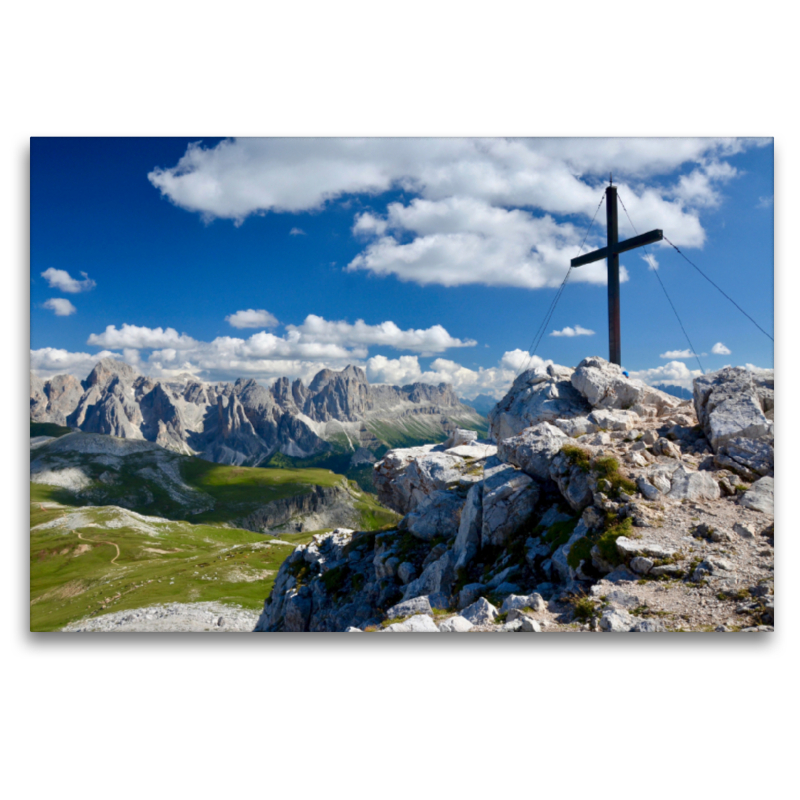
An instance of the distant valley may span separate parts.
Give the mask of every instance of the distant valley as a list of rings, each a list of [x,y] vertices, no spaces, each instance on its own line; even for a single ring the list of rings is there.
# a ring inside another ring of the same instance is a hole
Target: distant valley
[[[52,423],[31,423],[31,630],[51,630],[88,615],[168,602],[220,602],[254,610],[260,608],[281,563],[297,543],[309,542],[314,532],[344,525],[370,531],[395,523],[398,517],[348,479],[324,469],[267,469],[217,464],[171,451],[151,442],[69,431]]]

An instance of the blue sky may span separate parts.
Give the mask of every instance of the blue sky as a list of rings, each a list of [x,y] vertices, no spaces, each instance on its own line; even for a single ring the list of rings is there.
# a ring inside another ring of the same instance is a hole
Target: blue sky
[[[44,377],[66,371],[84,378],[99,355],[111,353],[158,377],[191,372],[208,381],[250,376],[266,382],[282,374],[307,378],[321,368],[360,364],[374,382],[452,381],[461,396],[502,395],[518,369],[598,204],[610,168],[639,233],[657,226],[768,331],[773,332],[773,148],[770,141],[667,139],[482,140],[452,139],[321,139],[224,140],[193,138],[31,139],[31,366]],[[671,249],[659,246],[649,250],[707,371],[729,364],[773,366],[772,343]],[[622,352],[624,367],[644,380],[689,386],[698,366],[641,250],[620,257],[627,278],[622,285]],[[574,270],[536,355],[572,367],[587,355],[608,356],[605,263]],[[599,212],[585,250],[604,245],[605,208]],[[633,235],[620,208],[620,237]]]

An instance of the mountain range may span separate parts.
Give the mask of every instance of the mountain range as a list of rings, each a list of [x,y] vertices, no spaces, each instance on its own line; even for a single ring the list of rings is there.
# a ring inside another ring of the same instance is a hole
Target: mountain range
[[[442,441],[457,426],[486,431],[486,419],[459,400],[450,385],[417,383],[405,386],[370,385],[363,370],[352,365],[339,372],[324,368],[307,386],[299,379],[278,378],[270,387],[242,377],[232,383],[206,383],[188,374],[165,380],[147,377],[131,366],[110,357],[100,360],[84,382],[67,373],[45,380],[30,372],[30,420],[66,426],[83,431],[154,442],[170,450],[224,464],[258,466],[280,456],[296,462],[340,454],[350,469],[370,464],[390,447],[416,444],[422,441]]]

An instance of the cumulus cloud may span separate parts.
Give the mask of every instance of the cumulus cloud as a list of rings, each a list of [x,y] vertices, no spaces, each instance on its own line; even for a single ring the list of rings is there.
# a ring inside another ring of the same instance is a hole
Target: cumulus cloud
[[[343,321],[330,321],[313,314],[307,316],[303,324],[298,326],[286,325],[289,335],[298,334],[301,341],[309,341],[339,344],[343,346],[389,346],[398,350],[410,350],[426,355],[438,353],[450,348],[473,347],[478,343],[474,340],[461,340],[452,336],[440,325],[435,325],[427,329],[415,329],[401,330],[392,320],[375,325],[368,325],[362,320],[358,320],[353,324]]]
[[[119,328],[110,324],[102,334],[90,334],[87,344],[121,350],[124,360],[158,377],[188,372],[213,380],[226,380],[243,375],[257,377],[265,380],[280,376],[301,377],[312,375],[324,367],[340,369],[351,363],[359,364],[368,357],[370,347],[388,347],[398,350],[408,350],[423,355],[435,355],[451,348],[473,347],[477,342],[453,337],[440,324],[424,329],[402,329],[391,320],[372,326],[361,320],[351,323],[344,321],[332,321],[310,314],[301,325],[288,325],[283,336],[262,330],[246,338],[221,336],[207,342],[197,340],[172,328],[154,328],[125,324]],[[250,309],[229,316],[243,327],[268,311]]]
[[[719,185],[730,180],[738,175],[738,171],[727,162],[712,160],[695,169],[690,173],[680,177],[677,184],[670,192],[672,196],[681,200],[686,206],[698,208],[712,208],[718,206],[721,200]]]
[[[656,258],[652,254],[646,253],[640,256],[643,260],[647,263],[650,270],[655,270],[659,268],[659,264]]]
[[[51,267],[40,274],[46,279],[50,287],[68,293],[78,293],[89,290],[96,286],[95,281],[89,278],[86,272],[79,273],[83,276],[83,280],[72,278],[69,272]]]
[[[349,263],[347,271],[365,270],[378,275],[394,275],[405,281],[453,286],[475,283],[529,288],[558,287],[562,282],[571,258],[576,256],[584,233],[570,223],[559,224],[549,215],[538,217],[528,211],[495,207],[482,200],[465,197],[450,197],[435,201],[416,198],[406,205],[391,202],[384,220],[368,214],[358,218],[355,230],[365,236],[375,234],[364,250]],[[573,271],[573,281],[605,284],[607,272],[604,264],[597,262]],[[627,271],[621,269],[621,280],[627,280]]]
[[[170,201],[207,219],[232,219],[237,225],[253,214],[315,210],[353,194],[379,195],[395,188],[416,196],[408,203],[392,203],[384,216],[370,211],[356,214],[352,231],[365,247],[348,265],[349,270],[364,270],[422,284],[436,283],[451,286],[473,283],[537,288],[558,285],[571,258],[576,255],[584,227],[596,209],[601,185],[611,168],[617,178],[620,195],[639,229],[663,228],[677,246],[701,247],[706,239],[699,213],[720,203],[720,187],[738,172],[724,159],[760,142],[737,139],[684,138],[662,139],[228,139],[210,148],[194,142],[174,167],[153,169],[148,179]],[[597,284],[606,282],[602,263],[577,269],[574,279]],[[576,223],[554,220],[569,215]],[[679,178],[670,177],[679,168],[684,168]]]
[[[566,327],[561,330],[554,330],[548,335],[556,337],[590,336],[595,335],[595,331],[584,328],[578,324],[574,328],[569,326]]]
[[[757,208],[764,209],[771,208],[774,203],[774,195],[767,196],[762,196],[758,198],[758,202],[756,205]]]
[[[732,351],[721,342],[718,342],[713,345],[711,352],[714,354],[723,355],[729,355]]]
[[[263,309],[248,309],[246,310],[240,310],[233,314],[225,317],[226,320],[231,326],[239,329],[244,328],[272,328],[278,326],[278,320],[274,315]]]
[[[68,316],[75,313],[77,309],[70,301],[64,298],[50,298],[42,304],[44,308],[54,311],[56,316]]]
[[[659,355],[659,358],[666,359],[685,359],[694,358],[697,354],[688,349],[684,349],[680,350],[674,350],[668,351]],[[706,355],[705,352],[699,355]]]
[[[381,193],[396,186],[434,200],[454,196],[472,196],[497,205],[535,206],[552,213],[592,213],[597,203],[596,185],[613,169],[616,175],[639,179],[668,174],[684,164],[719,165],[723,167],[704,166],[702,172],[709,180],[729,165],[719,159],[742,151],[749,144],[744,140],[699,138],[643,139],[458,139],[250,138],[224,141],[211,148],[193,142],[175,167],[152,169],[147,178],[176,205],[212,217],[242,220],[249,215],[271,211],[303,211],[321,208],[326,202],[353,193]]]
[[[30,351],[30,369],[42,378],[48,378],[58,374],[72,374],[80,378],[85,378],[100,359],[107,357],[119,358],[119,354],[105,350],[94,354],[82,352],[70,352],[64,349],[48,347]]]
[[[674,360],[665,365],[650,369],[628,372],[631,378],[638,379],[650,385],[670,384],[677,385],[690,390],[692,389],[694,379],[702,374],[701,370],[691,370],[681,361]]]
[[[127,324],[123,324],[118,330],[115,325],[108,325],[102,334],[90,334],[86,344],[110,348],[132,348],[136,349],[172,347],[178,349],[189,349],[196,346],[197,342],[186,334],[179,334],[174,328],[151,328]]]
[[[505,352],[497,367],[471,369],[451,360],[440,358],[434,360],[427,371],[422,370],[417,356],[402,356],[396,359],[390,359],[380,354],[367,360],[366,367],[368,379],[373,383],[383,383],[401,385],[417,382],[436,384],[443,383],[451,384],[458,396],[471,399],[480,394],[487,394],[500,400],[507,391],[521,368],[541,368],[551,363],[537,356],[530,357],[527,352],[519,350]]]
[[[303,236],[307,235],[305,231],[298,227],[294,227],[290,230],[289,234],[292,236]]]

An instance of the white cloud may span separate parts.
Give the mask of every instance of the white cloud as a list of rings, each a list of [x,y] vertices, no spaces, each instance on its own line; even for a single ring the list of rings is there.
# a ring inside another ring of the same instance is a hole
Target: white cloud
[[[735,139],[682,138],[662,139],[269,139],[226,140],[211,148],[193,143],[175,167],[154,169],[147,177],[172,202],[207,219],[232,219],[239,225],[251,214],[310,211],[355,193],[378,195],[396,187],[419,196],[407,203],[391,203],[385,218],[369,211],[356,214],[352,230],[366,245],[347,267],[424,284],[458,285],[475,283],[536,288],[559,285],[570,259],[576,255],[586,223],[596,210],[601,183],[613,168],[621,197],[639,230],[663,228],[677,246],[702,247],[706,237],[698,214],[720,202],[720,186],[738,174],[725,158],[764,142]],[[603,264],[592,264],[573,272],[576,281],[603,284],[606,278]],[[576,216],[575,224],[557,223],[552,215]],[[682,166],[688,170],[676,180],[666,177]],[[602,214],[595,230],[602,235]]]
[[[93,354],[81,352],[70,352],[64,349],[47,347],[35,350],[30,349],[30,367],[39,377],[48,378],[58,374],[72,374],[80,378],[85,378],[100,359],[107,357],[119,358],[118,354],[106,350]]]
[[[691,173],[681,176],[671,195],[681,200],[687,206],[697,208],[712,208],[718,206],[721,200],[721,195],[717,184],[727,182],[738,175],[738,171],[725,161],[710,161],[695,169]]]
[[[686,359],[693,358],[697,355],[692,351],[688,349],[684,349],[682,350],[674,350],[668,351],[659,355],[659,358],[666,359]],[[704,353],[700,355],[706,355]]]
[[[70,301],[64,298],[50,298],[42,304],[44,308],[54,311],[56,316],[68,316],[75,313],[77,309]]]
[[[757,366],[750,363],[746,363],[745,366],[746,369],[752,372],[760,372],[773,371],[775,367],[765,367],[767,368]]]
[[[347,271],[364,270],[380,275],[392,274],[405,281],[453,286],[475,283],[529,288],[554,287],[561,285],[570,260],[577,254],[584,233],[570,223],[558,224],[549,214],[539,218],[528,211],[495,207],[482,200],[465,197],[451,197],[441,200],[414,199],[408,204],[390,203],[384,220],[366,214],[358,218],[355,230],[363,235],[374,234],[363,252],[357,255],[347,267]],[[598,262],[574,270],[571,280],[604,285],[606,279],[605,264]],[[627,280],[627,272],[622,268],[621,280]]]
[[[655,270],[659,268],[659,264],[656,258],[650,253],[647,253],[640,256],[647,263],[650,270]]]
[[[553,363],[552,360],[543,360],[539,356],[531,355],[527,352],[518,348],[514,350],[505,352],[500,362],[499,366],[503,369],[513,370],[516,374],[524,369],[542,368]]]
[[[521,367],[532,368],[540,368],[552,363],[537,356],[529,357],[527,352],[520,350],[505,352],[497,367],[471,369],[453,361],[441,358],[433,360],[428,371],[422,371],[417,356],[402,356],[397,359],[389,359],[382,355],[375,356],[367,360],[366,367],[368,379],[374,383],[384,383],[400,385],[416,382],[436,384],[443,383],[451,384],[458,396],[470,399],[480,394],[487,394],[500,400],[509,388]]]
[[[691,370],[681,361],[674,360],[665,365],[654,368],[637,371],[630,371],[629,376],[634,379],[638,379],[650,385],[667,384],[677,385],[690,390],[693,388],[693,379],[703,374],[701,370]]]
[[[224,141],[208,149],[199,142],[192,144],[174,168],[156,168],[147,176],[153,185],[178,206],[210,216],[241,221],[249,215],[271,211],[303,211],[322,207],[327,201],[352,193],[379,193],[397,186],[433,199],[467,195],[502,205],[535,206],[552,213],[593,213],[597,200],[596,184],[613,169],[620,178],[627,176],[638,179],[667,174],[685,163],[703,165],[702,175],[711,178],[728,166],[719,159],[740,152],[749,144],[744,140],[699,138],[641,139],[546,139],[382,138],[360,139],[336,138],[250,138]]]
[[[309,341],[339,344],[345,346],[389,346],[398,350],[409,350],[429,355],[452,348],[473,347],[478,343],[473,340],[461,340],[452,336],[440,325],[435,325],[427,329],[415,329],[401,330],[392,320],[375,325],[368,325],[362,320],[357,320],[354,325],[344,321],[330,321],[313,314],[307,316],[302,326],[286,325],[289,335],[298,334],[301,341]]]
[[[294,227],[290,230],[289,234],[292,236],[303,236],[307,235],[305,231],[298,227]]]
[[[732,351],[721,342],[718,342],[713,345],[711,352],[714,354],[723,355],[729,355]]]
[[[96,284],[94,280],[90,279],[84,271],[80,273],[84,279],[80,280],[71,277],[67,271],[53,268],[51,267],[40,274],[46,279],[51,288],[55,288],[67,293],[78,293],[92,289]]]
[[[584,328],[578,324],[574,328],[569,326],[566,327],[561,330],[554,330],[548,335],[557,337],[594,336],[595,332],[589,329]]]
[[[278,326],[278,320],[274,315],[263,309],[248,309],[246,310],[240,310],[233,314],[225,317],[225,319],[231,326],[239,329],[244,328],[270,328]]]
[[[758,198],[758,202],[756,205],[757,208],[764,209],[771,208],[774,203],[774,194],[769,196],[763,196]]]
[[[245,375],[267,380],[279,376],[306,377],[325,367],[340,369],[351,363],[360,363],[369,356],[369,348],[377,346],[413,351],[422,355],[433,355],[451,348],[473,347],[477,342],[453,337],[440,324],[424,329],[401,330],[392,320],[370,326],[360,319],[353,324],[343,321],[329,321],[315,315],[309,315],[300,326],[288,325],[284,336],[261,331],[246,338],[220,336],[208,342],[199,341],[172,328],[150,328],[126,324],[118,328],[110,324],[102,334],[90,334],[87,344],[122,350],[124,360],[157,376],[167,376],[185,372],[201,375],[207,380],[225,380]],[[237,319],[240,324],[263,312],[250,309]],[[149,355],[141,354],[141,350],[152,350]]]
[[[178,349],[189,349],[196,346],[197,342],[186,334],[179,334],[174,328],[151,328],[127,324],[123,324],[119,330],[113,325],[108,325],[102,334],[90,334],[86,344],[116,349],[127,348],[139,349],[172,347]]]

